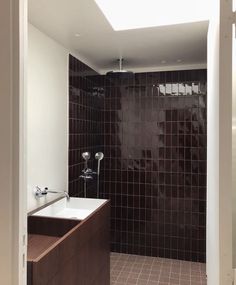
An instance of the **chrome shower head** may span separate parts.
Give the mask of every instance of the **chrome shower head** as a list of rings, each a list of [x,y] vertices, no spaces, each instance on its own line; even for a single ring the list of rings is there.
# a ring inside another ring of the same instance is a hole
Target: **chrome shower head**
[[[83,151],[82,156],[85,161],[88,161],[89,160],[91,156],[89,152],[84,152]]]
[[[99,160],[100,161],[104,158],[104,154],[101,152],[99,152],[95,154],[95,159]]]
[[[117,70],[109,71],[108,70],[107,75],[112,77],[115,76],[119,75],[120,76],[129,76],[133,75],[133,72],[132,71],[128,71],[123,69],[123,64],[124,60],[122,57],[117,60],[119,63],[119,69]]]
[[[85,161],[85,169],[89,168],[88,167],[88,160],[89,160],[91,156],[90,152],[83,152],[82,155],[82,157]]]
[[[95,155],[95,159],[98,160],[98,164],[97,171],[98,177],[100,173],[100,161],[104,158],[104,154],[101,152],[97,152]]]

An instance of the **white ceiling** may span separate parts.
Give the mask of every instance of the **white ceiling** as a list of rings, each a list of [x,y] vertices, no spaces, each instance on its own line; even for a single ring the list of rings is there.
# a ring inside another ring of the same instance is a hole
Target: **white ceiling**
[[[118,68],[116,60],[121,56],[125,59],[124,68],[138,72],[150,70],[160,70],[194,68],[201,68],[206,66],[207,48],[207,38],[208,22],[202,22],[159,27],[121,31],[114,31],[103,14],[93,0],[29,0],[29,21],[40,30],[74,52],[78,54],[82,60],[101,73]]]

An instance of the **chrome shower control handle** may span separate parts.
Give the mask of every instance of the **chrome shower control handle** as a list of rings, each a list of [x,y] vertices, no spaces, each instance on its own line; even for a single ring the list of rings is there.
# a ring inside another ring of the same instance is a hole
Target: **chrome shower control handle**
[[[36,186],[35,189],[35,196],[37,197],[41,197],[47,194],[46,188],[42,190],[39,186]]]
[[[90,175],[80,175],[79,178],[81,178],[85,180],[85,181],[89,180],[93,180],[93,177]]]

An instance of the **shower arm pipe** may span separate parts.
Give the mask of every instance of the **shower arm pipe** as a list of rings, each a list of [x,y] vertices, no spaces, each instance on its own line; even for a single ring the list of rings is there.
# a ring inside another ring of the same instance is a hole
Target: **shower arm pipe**
[[[97,172],[97,198],[99,198],[99,190],[100,180],[100,176],[99,178],[100,174],[99,176],[100,169],[98,169]],[[100,168],[100,161],[98,161],[98,164]]]
[[[88,168],[88,160],[89,160],[91,156],[90,152],[87,151],[82,153],[82,157],[84,160],[84,168],[85,166],[84,171],[86,172]],[[84,196],[86,199],[87,195],[87,183],[85,178],[84,180]]]
[[[100,173],[100,160],[98,160],[97,174],[99,177]]]
[[[119,68],[121,72],[123,69],[123,59],[121,57],[119,60]]]

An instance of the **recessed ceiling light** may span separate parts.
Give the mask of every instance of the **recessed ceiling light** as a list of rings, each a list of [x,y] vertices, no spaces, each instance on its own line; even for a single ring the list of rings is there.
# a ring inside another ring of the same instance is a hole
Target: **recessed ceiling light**
[[[94,0],[105,16],[115,31],[143,28],[177,24],[209,20],[212,0],[163,0],[112,0]]]

